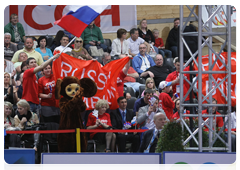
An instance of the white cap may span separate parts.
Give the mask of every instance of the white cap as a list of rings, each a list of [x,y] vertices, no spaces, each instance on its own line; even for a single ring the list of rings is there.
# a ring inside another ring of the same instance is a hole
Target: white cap
[[[159,85],[159,89],[161,89],[161,90],[165,88],[166,87],[170,86],[172,83],[173,82],[161,81]]]

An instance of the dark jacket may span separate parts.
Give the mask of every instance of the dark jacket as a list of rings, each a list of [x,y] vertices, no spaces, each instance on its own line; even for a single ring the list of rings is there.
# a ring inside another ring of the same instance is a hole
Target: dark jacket
[[[148,146],[152,139],[153,133],[155,129],[156,128],[149,130],[143,133],[142,141],[140,145],[139,152],[144,152],[144,150],[146,150]],[[152,145],[151,146],[149,152],[151,153],[155,153],[156,145],[157,147],[158,138],[155,138]]]
[[[121,129],[123,128],[122,117],[120,112],[119,109],[116,109],[110,112],[110,117],[113,129]],[[135,115],[134,114],[131,110],[127,109],[126,110],[126,121],[131,122],[131,121]]]
[[[169,34],[167,38],[167,43],[169,48],[173,46],[177,46],[178,40],[178,33],[179,29],[172,28],[169,33]]]
[[[148,44],[150,41],[155,43],[155,39],[152,33],[149,29],[147,30],[146,34],[143,33],[141,29],[138,28],[139,33],[139,37],[143,38]]]

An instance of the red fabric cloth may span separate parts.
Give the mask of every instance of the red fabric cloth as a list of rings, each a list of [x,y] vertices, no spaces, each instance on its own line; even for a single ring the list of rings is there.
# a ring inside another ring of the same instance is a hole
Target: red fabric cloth
[[[126,76],[124,79],[124,83],[129,82],[136,82],[136,79],[130,76]],[[128,71],[128,74],[137,73],[131,66]]]
[[[156,39],[155,37],[155,42],[154,46],[159,47],[159,46],[162,47],[164,46],[164,42],[163,42],[162,38],[158,38]]]
[[[173,119],[177,118],[175,119],[180,119],[180,115],[179,115],[178,111],[174,113],[172,117]],[[190,114],[190,111],[188,110],[187,109],[185,114]],[[184,117],[184,119],[189,119],[189,117]]]
[[[123,96],[123,92],[124,82],[124,78],[127,76],[122,72],[124,71],[120,71],[120,72],[117,78],[117,89],[119,96],[119,97]]]
[[[162,108],[165,112],[165,113],[169,120],[172,119],[173,114],[173,110],[175,107],[175,103],[174,103],[169,95],[170,94],[164,93],[166,92],[161,92],[159,96],[159,107]]]
[[[55,105],[57,105],[55,97],[55,84],[56,86],[55,80],[53,75],[49,76],[51,77],[46,78],[45,76],[41,77],[38,81],[38,93],[49,94],[50,92],[49,84],[50,86],[51,84],[52,90],[52,98],[42,98],[41,101],[41,105],[44,106],[51,106],[58,107]]]
[[[216,117],[216,127],[222,127],[224,125],[223,120],[223,118],[221,117]],[[203,116],[204,114],[208,114],[207,109],[205,110],[203,110],[202,112]],[[204,131],[209,131],[208,127],[207,126],[203,126],[205,127]],[[222,115],[220,113],[216,111],[216,115]],[[204,122],[208,117],[203,117]],[[213,120],[215,120],[215,117],[213,117]],[[214,131],[214,128],[213,129]]]
[[[112,126],[110,116],[108,113],[105,113],[101,115],[98,115],[98,119],[100,119],[102,123],[106,124],[110,126]],[[92,116],[93,113],[90,113],[88,117],[88,120],[86,126],[89,127],[87,126],[92,126],[96,124],[96,118],[93,114]],[[91,132],[90,135],[90,139],[94,138],[92,137],[98,132]],[[100,126],[99,126],[95,129],[104,129],[102,125]]]
[[[34,72],[34,68],[29,68],[31,69],[28,69],[24,72],[23,77],[23,88],[22,99],[24,99],[29,102],[36,103],[34,104],[39,104],[38,89],[38,82],[36,76]]]

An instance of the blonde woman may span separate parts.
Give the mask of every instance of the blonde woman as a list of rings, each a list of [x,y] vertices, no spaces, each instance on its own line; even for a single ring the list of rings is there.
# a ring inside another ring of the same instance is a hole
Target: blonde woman
[[[144,95],[144,91],[147,89],[150,89],[154,91],[154,94],[152,95],[159,96],[160,93],[156,90],[156,88],[155,83],[153,78],[150,77],[146,79],[145,86],[145,90],[142,92],[141,97],[145,96]]]
[[[11,102],[5,101],[4,104],[4,129],[6,129],[10,127],[14,127],[15,125],[14,120],[11,116],[13,107],[13,104],[9,103]]]
[[[19,128],[15,128],[15,124],[14,120],[11,116],[13,109],[13,104],[9,103],[11,102],[5,101],[4,104],[4,129],[8,130],[6,131],[11,131],[20,130]],[[7,134],[5,137],[5,139],[4,148],[13,147],[20,147],[20,136],[17,134]]]
[[[95,109],[92,113],[89,114],[87,123],[86,125],[87,129],[112,129],[111,126],[112,126],[110,116],[106,111],[109,107],[108,102],[105,100],[98,100],[98,101],[95,106],[96,111]],[[93,139],[98,141],[103,144],[106,143],[106,152],[114,152],[116,139],[116,135],[113,133],[100,133],[92,132],[94,133],[90,133],[90,139]]]
[[[4,72],[4,101],[8,101],[12,103],[13,104],[15,104],[18,100],[17,90],[18,90],[15,86],[11,85],[10,79],[12,79],[13,82],[14,80],[13,75],[12,78],[8,72]]]
[[[138,29],[139,33],[139,37],[140,37],[146,41],[148,43],[152,45],[156,53],[157,52],[158,54],[158,48],[154,46],[155,42],[155,37],[153,35],[152,31],[147,28],[147,21],[145,18],[141,20],[140,21]]]
[[[91,60],[92,58],[89,54],[85,48],[83,48],[83,41],[81,37],[77,38],[76,38],[74,42],[74,49],[72,49],[71,54],[73,57],[80,59],[87,60]]]
[[[25,126],[31,126],[37,124],[39,124],[39,120],[37,114],[30,111],[30,106],[28,102],[24,99],[20,99],[17,104],[17,113],[15,117],[14,116],[15,127],[17,127],[23,130],[27,127]],[[37,152],[37,147],[39,140],[39,134],[33,134],[35,135],[29,134],[22,134],[22,135],[21,139],[23,140],[34,141],[34,147],[33,147]],[[37,128],[36,130],[38,130]]]

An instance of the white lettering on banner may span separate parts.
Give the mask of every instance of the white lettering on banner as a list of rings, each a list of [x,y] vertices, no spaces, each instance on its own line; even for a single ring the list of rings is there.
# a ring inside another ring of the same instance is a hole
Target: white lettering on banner
[[[235,86],[235,91],[234,89],[235,93],[235,94],[238,100],[238,83],[236,83]]]
[[[84,76],[85,72],[85,68],[84,67],[81,75],[81,79],[80,77],[81,80]]]
[[[4,25],[6,25],[10,22],[9,19],[11,14],[14,13],[18,14],[19,21],[23,26],[26,36],[47,35],[56,35],[57,32],[63,29],[57,25],[54,25],[53,23],[69,12],[68,6],[64,5],[10,5],[5,8],[4,13]],[[119,28],[125,28],[128,32],[132,28],[137,26],[137,20],[136,5],[109,5],[109,7],[102,12],[100,17],[96,18],[95,24],[98,21],[102,33],[111,33],[115,32],[116,33]]]
[[[102,88],[98,87],[99,90],[103,90],[105,88],[105,83],[107,83],[107,76],[102,73],[99,74],[98,79],[99,82],[101,82],[103,84],[103,87]],[[105,81],[102,80],[100,79],[100,76],[103,76],[105,78]],[[106,82],[105,82],[106,81]]]
[[[93,80],[94,82],[95,80],[94,79],[90,74],[93,72],[95,75],[96,77],[96,71],[94,70],[90,70],[87,74],[89,78]]]
[[[236,58],[231,57],[231,64],[234,59],[235,62],[235,66],[236,64]],[[236,75],[236,70],[235,72],[231,72],[231,75]],[[232,69],[232,71],[233,71],[233,70]]]
[[[228,91],[228,83],[226,80],[225,84],[224,82],[218,86],[220,88],[216,88],[220,91],[222,97],[226,98],[227,101]],[[209,81],[206,81],[206,94],[210,93],[209,92]],[[217,79],[217,83],[221,82],[223,80],[219,78]],[[216,94],[216,90],[215,89],[212,93],[212,95],[215,95]],[[213,81],[212,84],[212,89],[214,89],[215,85]],[[231,95],[232,100],[233,99],[236,99],[236,97]],[[236,93],[236,84],[235,86],[235,95]],[[231,82],[231,86],[234,86],[233,82],[232,84]],[[224,87],[224,83],[225,85],[226,83],[226,88],[225,88]],[[231,89],[231,94],[233,91],[231,87]],[[224,92],[224,88],[225,90]]]
[[[63,77],[63,71],[65,74],[64,78],[65,77],[69,76],[66,74],[69,73],[72,71],[72,66],[69,64],[63,61],[62,60],[61,69],[62,67],[61,72],[61,77]],[[69,70],[65,70],[63,69],[63,65],[65,65],[69,67]]]
[[[98,90],[102,90],[104,89],[106,84],[107,84],[107,80],[111,78],[110,73],[111,75],[111,71],[107,76],[105,74],[101,73],[97,75],[96,71],[94,70],[89,70],[86,77],[90,78],[91,79],[96,83],[97,87]],[[69,64],[63,61],[62,60],[61,68],[62,66],[61,73],[61,77],[63,77],[63,73],[64,73],[64,77],[70,76],[67,74],[70,73],[71,73],[71,77],[72,75],[73,77],[75,73],[78,69],[79,68],[75,68],[72,73],[71,72],[72,70],[72,66]],[[81,76],[81,80],[84,76],[85,72],[85,68],[83,68]],[[97,80],[102,84],[100,84],[95,81],[95,77],[97,77]],[[68,68],[63,67],[65,64]],[[106,80],[104,80],[100,77],[102,77]],[[91,74],[92,73],[94,74]]]

